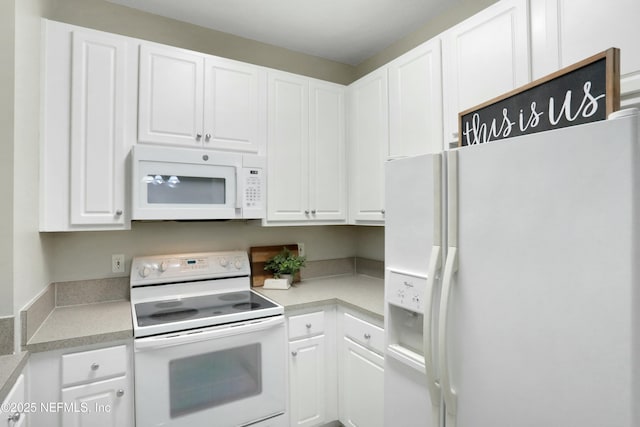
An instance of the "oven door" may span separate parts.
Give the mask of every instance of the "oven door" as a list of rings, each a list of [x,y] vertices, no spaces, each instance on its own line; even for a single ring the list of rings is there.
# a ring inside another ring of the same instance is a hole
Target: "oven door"
[[[210,425],[229,426],[243,426],[283,414],[286,406],[286,339],[283,315],[270,318],[262,319],[159,336],[135,339],[135,377],[136,419],[137,425],[142,427],[169,426],[186,426],[190,427]]]

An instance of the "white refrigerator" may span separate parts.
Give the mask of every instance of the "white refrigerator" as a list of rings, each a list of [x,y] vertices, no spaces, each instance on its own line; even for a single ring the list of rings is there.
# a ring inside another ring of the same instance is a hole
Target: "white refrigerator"
[[[640,118],[635,110],[618,113],[618,118],[429,155],[390,161],[386,164],[385,289],[385,427],[639,427],[640,419]]]

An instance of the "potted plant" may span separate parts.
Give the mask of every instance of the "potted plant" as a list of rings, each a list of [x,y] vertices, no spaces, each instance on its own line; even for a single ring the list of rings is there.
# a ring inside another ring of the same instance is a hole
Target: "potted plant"
[[[301,268],[305,266],[306,257],[293,254],[288,248],[284,247],[282,251],[266,261],[264,268],[265,271],[273,272],[274,278],[278,279],[282,278],[287,280],[287,287],[291,285],[294,276]]]

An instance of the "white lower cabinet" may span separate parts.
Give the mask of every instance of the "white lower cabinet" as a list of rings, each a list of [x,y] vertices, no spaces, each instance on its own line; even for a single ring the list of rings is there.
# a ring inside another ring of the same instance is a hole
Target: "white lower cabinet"
[[[345,426],[362,427],[383,427],[383,400],[384,358],[380,355],[373,352],[346,337],[343,338],[342,371],[340,378],[340,420]]]
[[[0,410],[0,415],[6,422],[6,427],[23,427],[27,425],[27,419],[29,411],[24,409],[30,409],[24,406],[28,404],[25,381],[26,382],[24,373],[18,377],[2,404],[2,410]]]
[[[384,422],[383,410],[384,382],[384,360],[383,356],[384,342],[384,331],[379,325],[378,321],[350,312],[339,311],[339,328],[342,339],[341,346],[339,350],[339,420],[346,427],[382,427]]]
[[[31,382],[29,401],[44,405],[40,410],[31,414],[30,425],[36,426],[59,427],[99,426],[104,427],[134,427],[134,401],[132,351],[132,346],[130,341],[122,344],[109,347],[93,347],[58,350],[32,354],[29,361]]]
[[[381,321],[338,305],[314,310],[297,311],[287,315],[289,343],[289,414],[291,427],[301,427],[322,426],[339,420],[342,425],[349,427],[383,427],[384,332]]]
[[[289,356],[289,414],[291,426],[302,427],[320,426],[337,419],[337,391],[335,331],[335,307],[330,307],[310,312],[298,312],[288,316]]]
[[[131,420],[133,415],[129,398],[125,398],[126,390],[132,393],[128,386],[128,380],[125,375],[107,380],[88,383],[73,387],[64,388],[61,393],[62,401],[70,405],[73,411],[64,411],[62,415],[62,427],[105,426],[121,426],[132,425]]]
[[[325,388],[326,384],[325,378],[327,369],[326,364],[326,342],[324,334],[315,337],[289,342],[290,365],[291,426],[315,426],[326,422]]]

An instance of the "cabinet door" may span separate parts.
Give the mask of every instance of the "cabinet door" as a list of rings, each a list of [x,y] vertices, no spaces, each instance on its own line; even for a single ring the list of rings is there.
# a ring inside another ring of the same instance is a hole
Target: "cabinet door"
[[[260,72],[258,67],[218,58],[207,57],[205,61],[204,106],[204,142],[206,148],[250,152],[258,152],[259,148],[260,128],[260,119],[259,112],[263,104],[264,97],[260,97]]]
[[[291,342],[289,346],[290,354],[289,375],[290,385],[290,414],[291,426],[311,426],[322,425],[325,421],[326,404],[325,400],[326,386],[326,376],[325,335]]]
[[[349,160],[350,176],[350,223],[361,223],[382,224],[384,217],[384,162],[388,154],[388,112],[387,69],[383,68],[375,71],[354,83],[349,87],[349,126],[350,156]]]
[[[441,63],[441,47],[440,38],[429,41],[391,62],[388,67],[389,79],[389,157],[396,157],[411,156],[439,152],[444,149],[442,137],[442,86]]]
[[[21,374],[18,378],[6,397],[2,404],[2,410],[0,410],[0,414],[7,427],[22,427],[27,425],[27,413],[22,411],[25,405],[29,405],[26,394],[24,374]]]
[[[528,22],[528,0],[502,0],[443,33],[443,73],[445,112],[444,124],[445,128],[445,142],[458,141],[458,113],[473,107],[525,84],[530,81],[530,58]]]
[[[284,73],[270,73],[269,78],[268,140],[267,145],[268,177],[267,182],[268,188],[267,219],[272,221],[305,220],[309,218],[308,187],[309,110],[309,86],[307,78]]]
[[[165,46],[143,44],[140,48],[139,109],[138,138],[140,142],[146,142],[194,147],[202,146],[203,118],[203,85],[204,55]]]
[[[640,16],[640,3],[636,0],[612,0],[605,2],[578,2],[566,0],[531,0],[532,38],[532,53],[534,78],[539,78],[612,47],[621,48],[621,83],[622,107],[640,103],[640,52],[637,47],[637,42],[640,38],[640,26],[637,21]]]
[[[344,113],[344,86],[314,81],[310,85],[309,162],[309,199],[310,216],[312,220],[327,221],[346,221],[346,166]]]
[[[132,390],[129,389],[126,377],[119,377],[108,380],[62,389],[62,399],[65,404],[70,405],[71,410],[65,410],[62,414],[62,426],[69,427],[104,426],[122,427],[133,426],[133,398]]]
[[[124,113],[126,64],[126,43],[122,37],[73,31],[72,36],[71,105],[71,131],[70,200],[70,225],[88,225],[111,224],[124,225],[125,185]]]
[[[362,427],[382,427],[384,419],[383,413],[384,379],[384,361],[383,357],[355,343],[348,338],[344,337],[344,344],[343,366],[341,382],[341,409],[340,420],[345,426]]]

